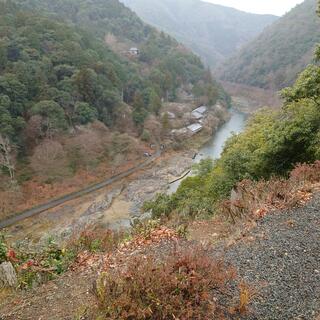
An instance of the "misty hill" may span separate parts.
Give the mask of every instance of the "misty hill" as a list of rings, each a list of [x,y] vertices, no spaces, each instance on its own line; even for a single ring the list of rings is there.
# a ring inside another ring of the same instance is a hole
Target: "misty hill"
[[[306,0],[305,2],[297,6],[271,26],[265,29],[265,31],[233,57],[227,61],[222,69],[221,75],[222,79],[234,82],[271,89],[280,89],[292,84],[296,78],[298,73],[302,71],[311,61],[316,45],[320,39],[320,21],[316,14],[317,0]]]
[[[170,34],[190,48],[202,57],[205,62],[212,66],[215,66],[229,56],[233,54],[236,50],[259,34],[265,27],[275,21],[277,17],[270,15],[260,15],[247,13],[231,8],[195,0],[120,0],[138,14],[145,21]]]

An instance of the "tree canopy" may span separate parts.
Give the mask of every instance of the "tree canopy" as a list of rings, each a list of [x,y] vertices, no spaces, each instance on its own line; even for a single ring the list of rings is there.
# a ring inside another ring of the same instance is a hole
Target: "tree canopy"
[[[133,119],[138,127],[143,126],[144,120],[149,113],[158,113],[161,106],[161,99],[176,99],[176,89],[187,84],[201,86],[215,93],[213,99],[224,98],[224,91],[212,80],[204,84],[206,71],[198,57],[181,46],[172,38],[146,25],[133,13],[116,0],[68,0],[64,1],[56,0],[45,1],[31,0],[10,0],[0,3],[0,125],[0,133],[6,136],[14,143],[20,145],[19,152],[23,151],[26,145],[23,130],[30,125],[30,119],[40,119],[39,138],[65,131],[70,127],[86,124],[96,119],[100,120],[110,127],[114,126],[118,108],[125,102],[133,107]],[[134,41],[142,53],[137,59],[130,59],[113,50],[104,43],[104,37],[109,31],[129,46]],[[137,107],[136,96],[142,96],[143,100]]]

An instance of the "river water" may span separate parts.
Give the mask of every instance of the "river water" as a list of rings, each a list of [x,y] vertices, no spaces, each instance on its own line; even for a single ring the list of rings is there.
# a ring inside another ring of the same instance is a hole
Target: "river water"
[[[207,143],[200,149],[198,154],[194,160],[195,163],[197,163],[201,160],[209,157],[214,160],[220,157],[227,139],[232,136],[233,133],[241,133],[244,129],[247,118],[247,115],[238,111],[234,109],[231,109],[231,118],[222,126],[220,128],[214,135],[211,140]],[[168,191],[169,195],[177,190],[182,180],[174,182],[170,186]]]

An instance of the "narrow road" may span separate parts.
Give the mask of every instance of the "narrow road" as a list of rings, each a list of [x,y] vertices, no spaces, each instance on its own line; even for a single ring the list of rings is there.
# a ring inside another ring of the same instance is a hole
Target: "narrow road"
[[[90,186],[78,191],[71,193],[50,201],[46,203],[32,208],[12,216],[4,220],[0,221],[0,229],[8,227],[18,222],[35,215],[56,207],[67,202],[83,196],[103,188],[126,177],[127,177],[150,164],[160,157],[161,151],[159,148],[154,155],[145,161],[140,164],[125,171],[103,181],[99,183]]]

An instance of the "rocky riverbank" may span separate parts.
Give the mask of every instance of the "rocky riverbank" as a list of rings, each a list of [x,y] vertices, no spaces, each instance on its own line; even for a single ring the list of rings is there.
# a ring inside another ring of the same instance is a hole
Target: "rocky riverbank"
[[[185,171],[191,168],[193,161],[193,157],[197,149],[167,157],[155,166],[149,170],[147,170],[136,180],[130,183],[124,190],[124,195],[128,201],[133,204],[130,208],[130,215],[134,217],[141,215],[141,208],[144,202],[152,199],[158,193],[166,192],[169,187],[169,183],[176,178],[180,177]]]

